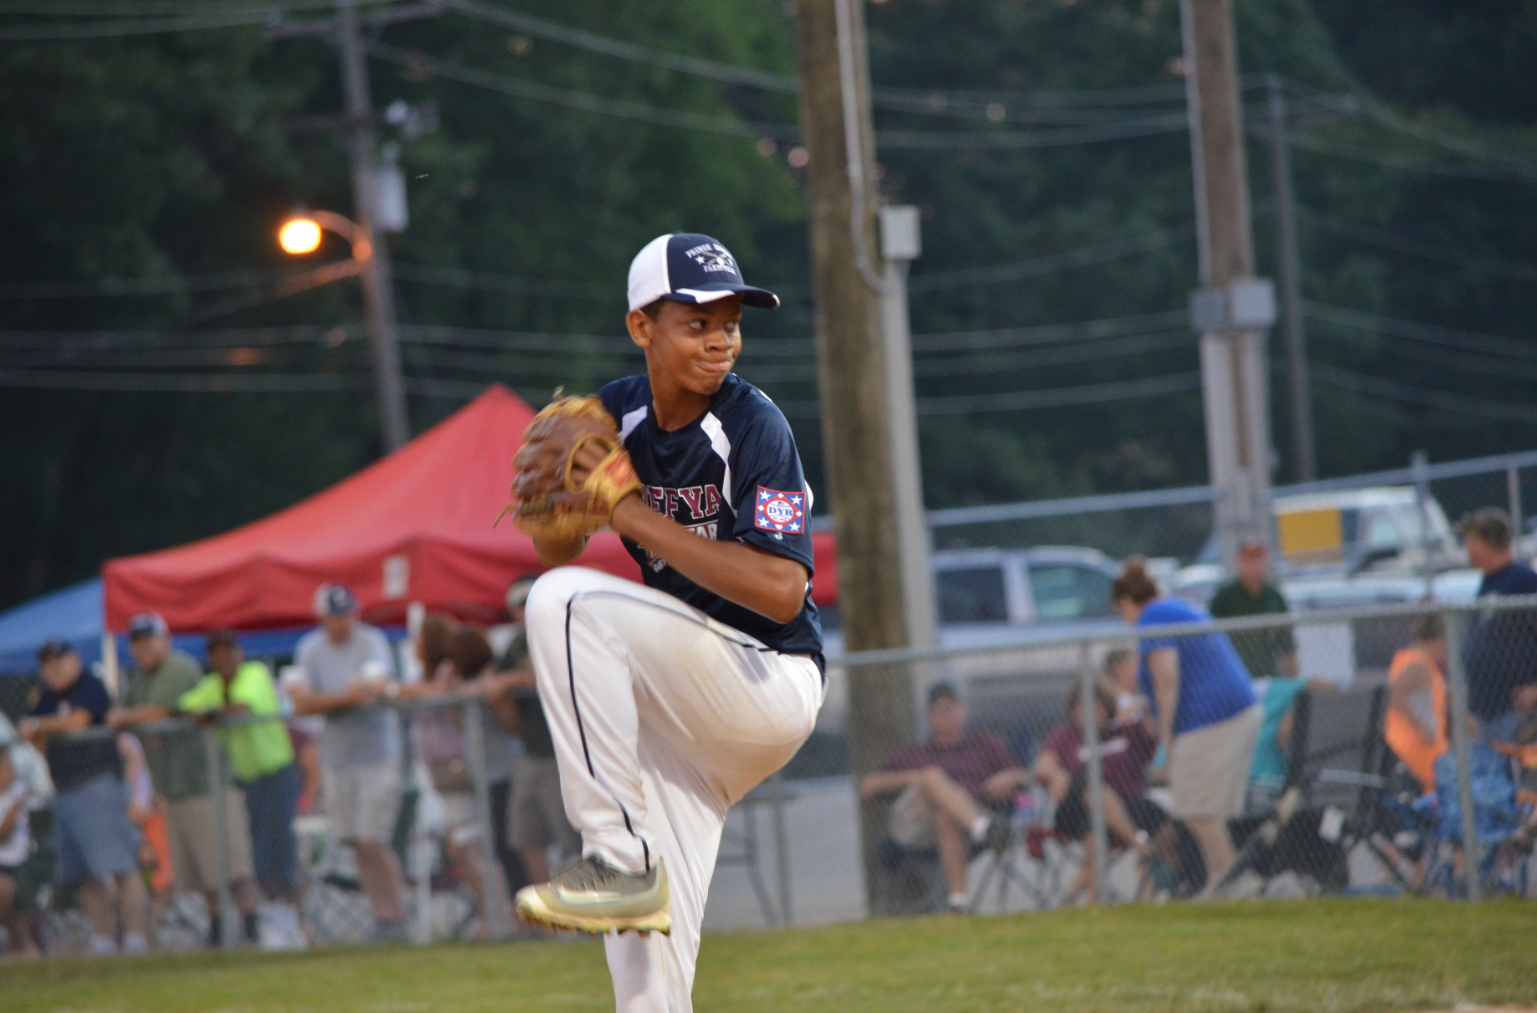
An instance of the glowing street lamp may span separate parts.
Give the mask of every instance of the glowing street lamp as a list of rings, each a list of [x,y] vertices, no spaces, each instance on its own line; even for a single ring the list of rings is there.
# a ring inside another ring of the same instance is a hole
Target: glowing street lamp
[[[397,449],[410,438],[398,343],[398,328],[395,315],[392,285],[387,257],[376,257],[368,228],[335,212],[302,210],[294,213],[278,230],[279,245],[287,254],[298,256],[314,252],[320,246],[323,230],[332,232],[349,241],[356,270],[362,283],[365,317],[369,333],[383,441],[387,450]]]
[[[284,223],[279,232],[279,244],[284,251],[292,255],[304,255],[312,252],[319,247],[322,237],[322,231],[319,223],[308,217],[296,217]]]

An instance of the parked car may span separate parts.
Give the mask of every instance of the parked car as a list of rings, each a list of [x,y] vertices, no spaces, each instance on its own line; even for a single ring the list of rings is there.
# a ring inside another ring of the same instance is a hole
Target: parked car
[[[1072,633],[1105,637],[1128,630],[1115,611],[1110,592],[1120,564],[1096,549],[1061,546],[1043,546],[1025,549],[977,549],[936,551],[933,562],[940,626],[937,639],[942,647],[975,647],[991,645],[1026,645],[1023,650],[956,658],[932,665],[923,682],[943,678],[958,682],[969,695],[990,696],[1017,682],[1055,683],[1076,673],[1079,660],[1075,646],[1028,648],[1029,643]],[[836,667],[829,670],[827,696],[817,724],[820,731],[842,731],[847,713],[846,673]],[[824,610],[826,651],[831,657],[842,653],[843,641],[836,610]]]

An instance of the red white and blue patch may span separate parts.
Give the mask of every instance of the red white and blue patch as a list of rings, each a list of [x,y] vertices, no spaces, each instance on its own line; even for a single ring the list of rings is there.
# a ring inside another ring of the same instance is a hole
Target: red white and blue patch
[[[800,534],[804,532],[805,522],[805,494],[799,491],[793,492],[779,491],[760,486],[757,489],[754,526],[761,530],[785,534]]]

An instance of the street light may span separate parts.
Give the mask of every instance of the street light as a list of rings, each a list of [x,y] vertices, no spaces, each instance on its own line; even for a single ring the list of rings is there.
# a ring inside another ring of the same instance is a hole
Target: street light
[[[382,437],[387,451],[398,449],[410,438],[398,343],[398,331],[387,262],[375,255],[368,228],[335,212],[302,210],[294,213],[278,230],[278,241],[283,250],[291,255],[306,255],[319,247],[323,231],[333,232],[349,242],[363,289],[366,322],[369,333],[376,392],[379,404]]]
[[[322,232],[320,225],[310,217],[296,217],[284,223],[279,232],[279,244],[284,251],[292,255],[302,255],[314,252],[321,242]]]

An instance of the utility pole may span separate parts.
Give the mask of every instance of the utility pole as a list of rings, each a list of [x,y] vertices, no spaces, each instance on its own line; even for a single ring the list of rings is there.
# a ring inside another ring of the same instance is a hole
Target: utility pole
[[[1268,389],[1265,330],[1274,323],[1274,291],[1267,281],[1255,279],[1236,47],[1232,17],[1232,0],[1180,0],[1198,230],[1201,290],[1192,296],[1192,322],[1200,333],[1204,410],[1211,482],[1218,495],[1215,503],[1216,529],[1224,565],[1233,568],[1239,546],[1248,538],[1273,543],[1269,504],[1271,442],[1269,434]]]
[[[1317,479],[1308,365],[1300,288],[1300,268],[1288,125],[1281,77],[1272,73],[1267,79],[1267,101],[1273,161],[1274,190],[1277,202],[1278,274],[1280,286],[1281,319],[1287,357],[1290,417],[1294,462],[1294,479],[1301,483]]]
[[[382,233],[374,227],[377,216],[377,148],[368,80],[359,30],[356,0],[336,0],[336,36],[341,55],[354,194],[354,219],[364,233],[372,255],[362,261],[361,282],[383,441],[386,452],[398,449],[411,439],[400,359],[398,323],[395,310],[391,259]]]
[[[807,195],[825,460],[838,537],[842,623],[848,651],[900,648],[909,644],[893,479],[893,448],[886,363],[882,345],[881,294],[885,287],[872,258],[877,245],[873,173],[874,152],[863,0],[795,0],[803,133],[808,151]],[[914,741],[917,721],[911,665],[880,665],[849,668],[849,750],[855,777],[875,769],[895,747]],[[880,860],[879,844],[885,833],[880,806],[861,806],[861,832],[867,897],[872,913],[890,908],[896,887]]]

